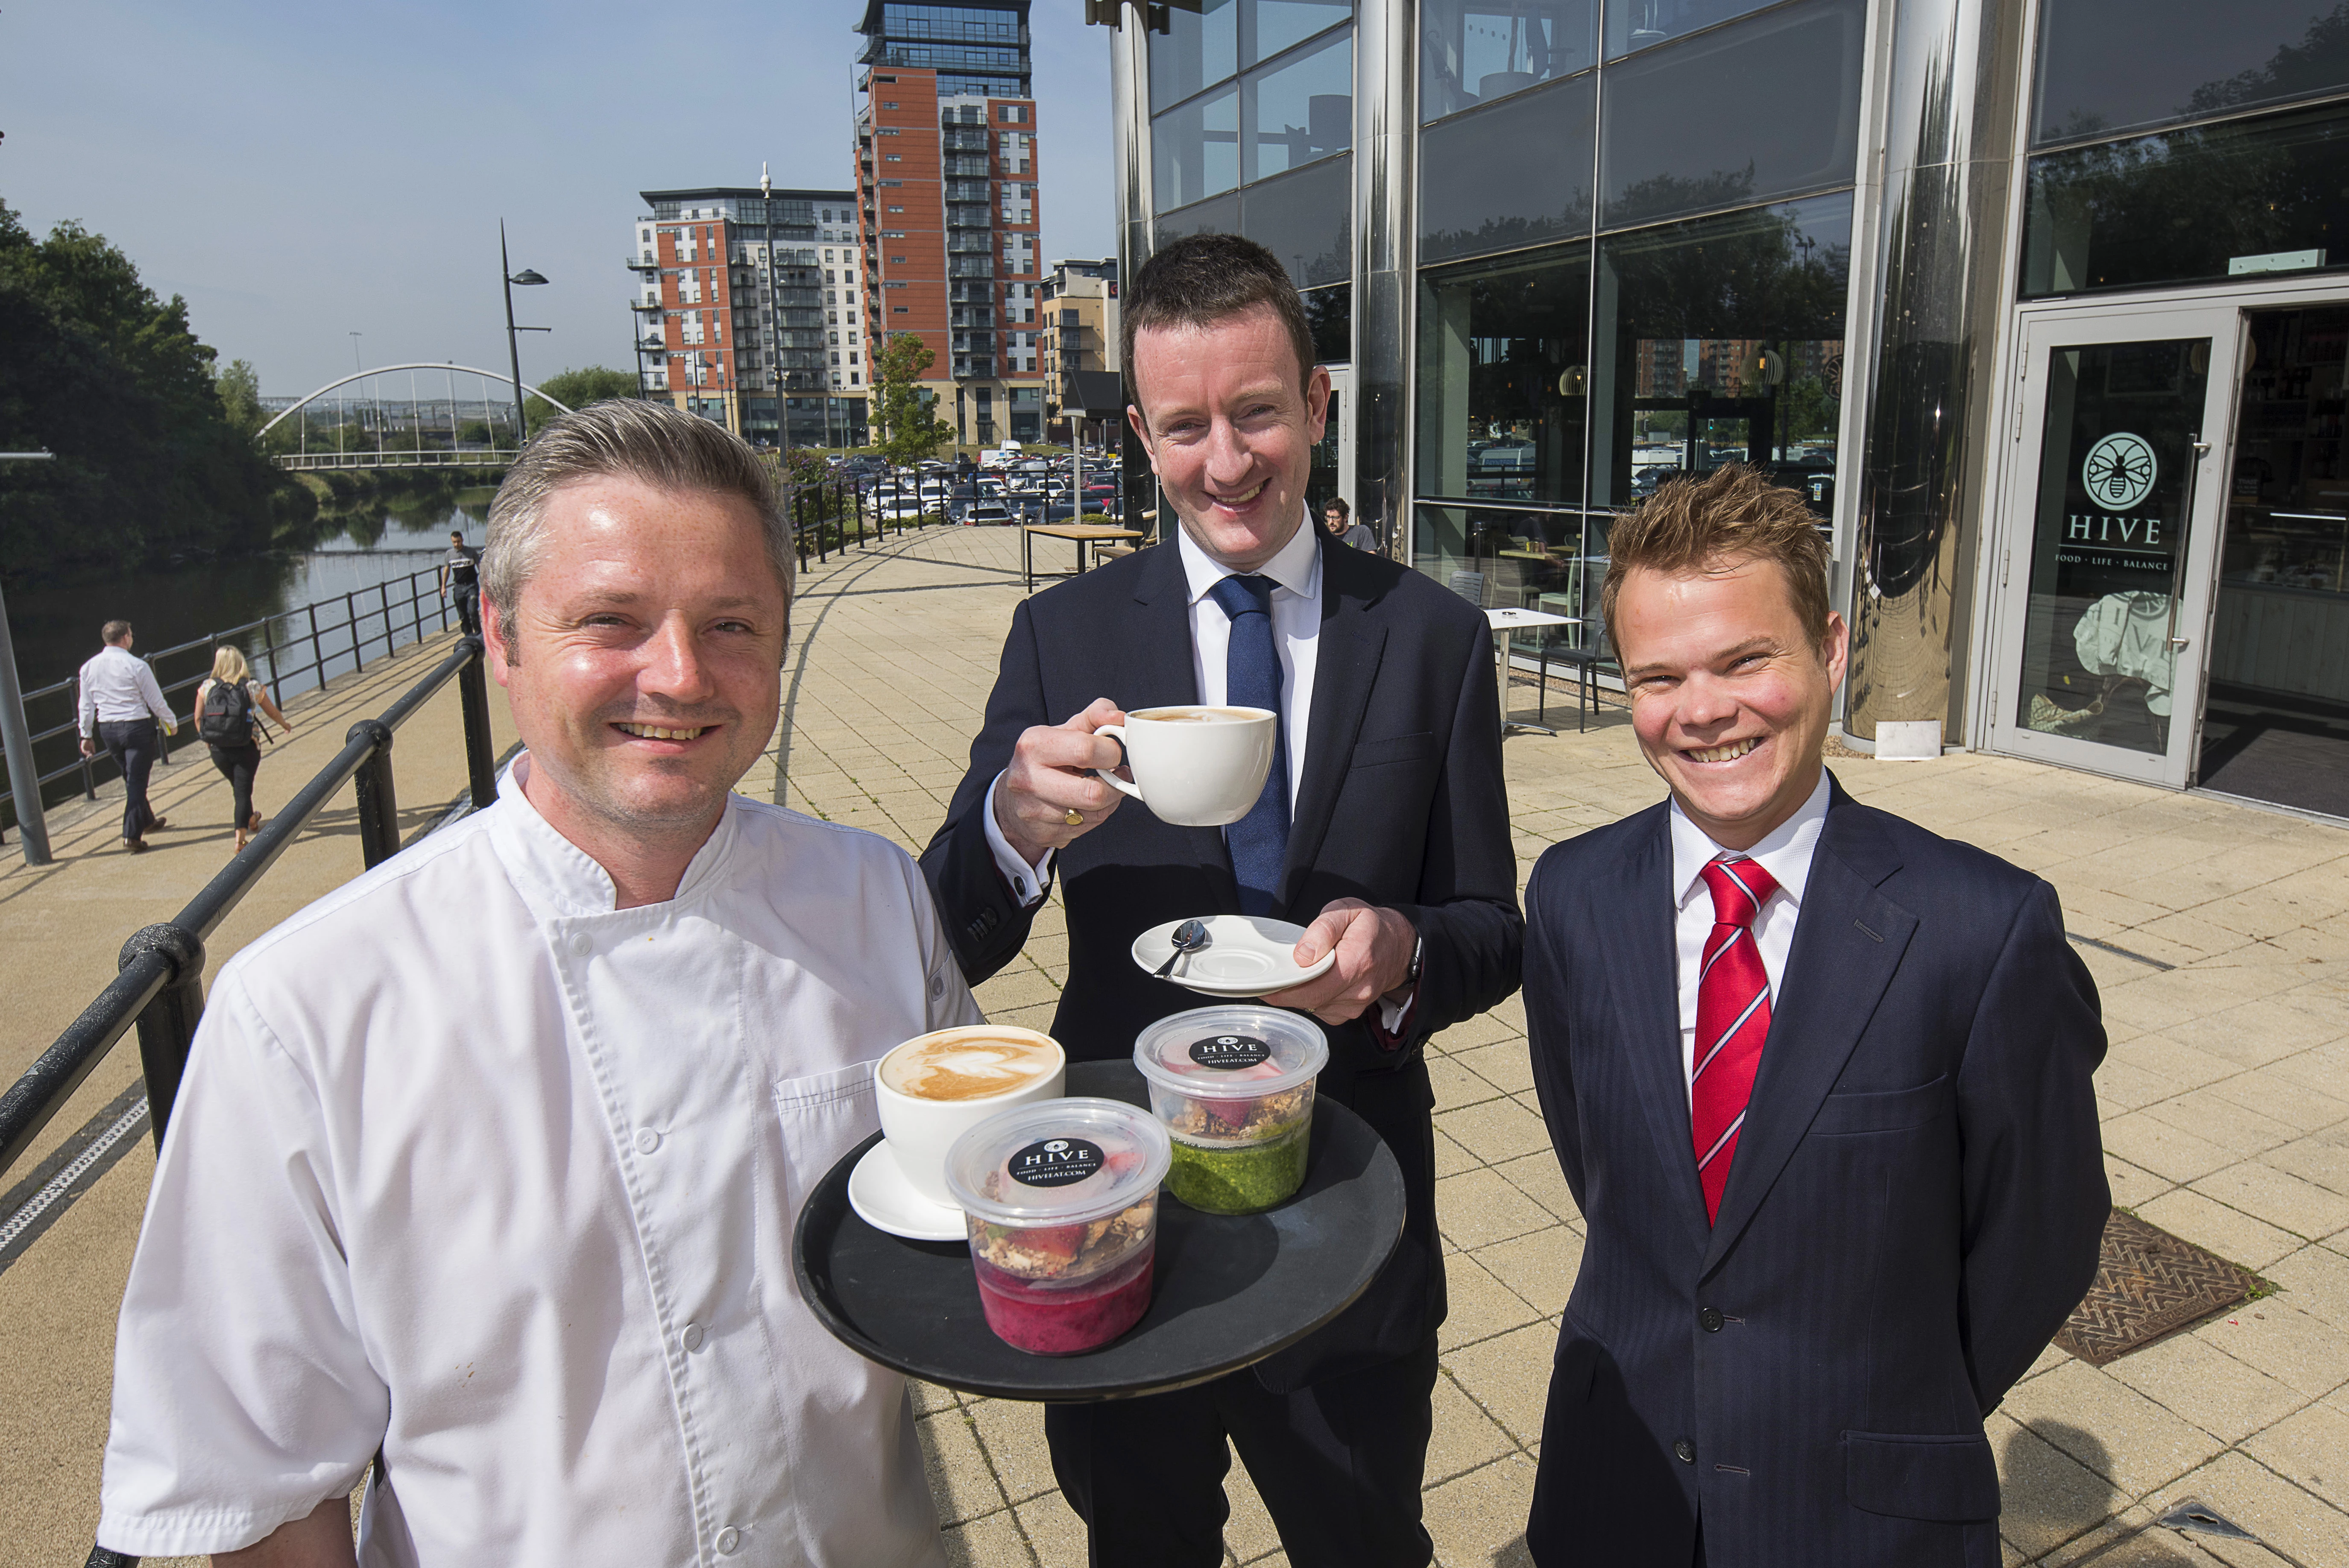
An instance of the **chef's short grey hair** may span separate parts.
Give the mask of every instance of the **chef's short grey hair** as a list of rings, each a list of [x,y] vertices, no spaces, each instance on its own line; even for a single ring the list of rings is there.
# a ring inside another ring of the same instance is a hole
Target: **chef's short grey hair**
[[[723,427],[663,402],[616,400],[595,403],[557,417],[533,438],[503,480],[491,506],[486,548],[480,566],[483,591],[503,624],[512,624],[523,589],[545,550],[545,508],[552,496],[565,486],[598,478],[626,476],[664,492],[709,493],[740,499],[761,518],[766,552],[789,598],[795,587],[796,549],[790,523],[780,507],[774,474],[750,446]]]

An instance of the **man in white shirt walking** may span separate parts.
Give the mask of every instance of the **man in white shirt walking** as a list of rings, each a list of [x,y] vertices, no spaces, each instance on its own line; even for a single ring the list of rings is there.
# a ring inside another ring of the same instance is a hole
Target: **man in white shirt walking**
[[[145,833],[167,825],[150,810],[148,800],[149,778],[160,746],[155,727],[160,724],[164,734],[176,733],[176,722],[162,695],[151,668],[130,651],[135,636],[130,622],[118,619],[107,622],[100,632],[105,647],[81,668],[78,680],[78,725],[82,755],[92,758],[102,748],[109,754],[124,778],[126,796],[122,832],[126,848],[134,853],[146,850]]]
[[[351,1564],[347,1495],[373,1460],[356,1557],[367,1564],[804,1564],[811,1568],[934,1568],[944,1562],[903,1382],[833,1341],[799,1297],[788,1253],[795,1210],[833,1164],[875,1127],[871,1064],[903,1038],[978,1018],[912,860],[884,840],[731,794],[775,727],[793,554],[764,469],[734,436],[663,405],[612,401],[558,420],[535,440],[499,492],[484,565],[486,647],[526,747],[492,807],[411,848],[254,943],[220,971],[171,1123],[121,1314],[99,1540],[112,1550],[158,1557],[210,1552],[269,1564]]]

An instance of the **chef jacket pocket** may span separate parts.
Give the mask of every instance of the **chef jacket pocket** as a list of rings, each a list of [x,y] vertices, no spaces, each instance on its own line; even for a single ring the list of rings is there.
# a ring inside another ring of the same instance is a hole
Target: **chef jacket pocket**
[[[1847,1501],[1865,1511],[1893,1517],[1945,1523],[1993,1520],[2000,1512],[1999,1481],[1991,1446],[1983,1435],[1896,1435],[1844,1431]]]
[[[1825,1100],[1809,1130],[1816,1135],[1843,1135],[1901,1131],[1929,1124],[1947,1114],[1954,1105],[1954,1087],[1947,1075],[1922,1085],[1888,1092],[1852,1092],[1831,1094]]]
[[[782,1135],[789,1200],[792,1216],[835,1164],[878,1127],[873,1062],[868,1061],[824,1073],[776,1082],[773,1096]]]

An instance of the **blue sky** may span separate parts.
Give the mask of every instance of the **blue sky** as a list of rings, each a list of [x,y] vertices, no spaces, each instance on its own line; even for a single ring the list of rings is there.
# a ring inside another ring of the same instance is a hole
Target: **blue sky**
[[[295,395],[353,369],[353,339],[367,364],[450,360],[494,369],[504,363],[496,226],[506,219],[516,268],[534,266],[552,285],[517,292],[517,319],[555,329],[522,337],[525,381],[573,365],[628,365],[630,278],[622,266],[641,189],[756,182],[764,159],[778,187],[849,188],[852,51],[863,0],[611,4],[605,0],[405,0],[394,5],[264,4],[255,0],[15,0],[0,12],[0,196],[37,233],[74,218],[123,247],[159,294],[185,296],[197,332],[225,358],[250,358],[267,395]],[[1047,257],[1113,255],[1108,29],[1081,26],[1080,0],[1036,0],[1032,17]]]

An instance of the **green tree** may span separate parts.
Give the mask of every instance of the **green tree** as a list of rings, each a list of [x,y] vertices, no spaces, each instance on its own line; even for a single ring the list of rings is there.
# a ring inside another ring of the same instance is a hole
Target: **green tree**
[[[0,449],[47,449],[57,461],[0,466],[0,571],[49,578],[143,564],[180,554],[232,554],[265,548],[300,527],[303,509],[273,500],[291,481],[269,465],[226,407],[213,372],[215,351],[194,337],[182,299],[159,300],[120,250],[70,222],[36,240],[4,203],[0,206]]]
[[[923,397],[917,383],[922,372],[933,366],[936,357],[917,334],[903,333],[891,336],[872,359],[874,434],[876,451],[893,464],[905,465],[934,455],[937,447],[954,438],[954,429],[936,418],[930,401]]]
[[[575,410],[595,401],[637,398],[640,387],[635,373],[599,366],[576,369],[569,369],[534,384],[544,393],[565,407]],[[530,432],[534,436],[558,412],[545,399],[533,395],[527,399],[524,409]]]
[[[268,421],[262,404],[257,372],[249,361],[240,358],[214,370],[214,384],[229,424],[250,441]]]

